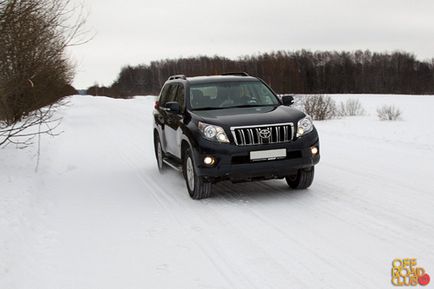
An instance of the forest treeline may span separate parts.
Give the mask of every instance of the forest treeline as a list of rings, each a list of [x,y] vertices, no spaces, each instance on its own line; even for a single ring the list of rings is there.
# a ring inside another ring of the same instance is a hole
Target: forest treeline
[[[281,51],[241,57],[235,60],[217,56],[211,57],[206,56],[155,61],[147,65],[127,66],[122,69],[118,77],[110,87],[100,87],[96,85],[88,89],[88,94],[95,95],[104,95],[114,97],[128,97],[136,95],[158,94],[162,85],[170,75],[183,74],[190,76],[220,74],[226,72],[245,71],[251,75],[260,77],[268,83],[278,93],[361,93],[434,94],[434,59],[427,61],[419,61],[413,54],[405,52],[381,53],[368,51],[342,52],[329,51],[315,52],[302,50],[293,52]]]

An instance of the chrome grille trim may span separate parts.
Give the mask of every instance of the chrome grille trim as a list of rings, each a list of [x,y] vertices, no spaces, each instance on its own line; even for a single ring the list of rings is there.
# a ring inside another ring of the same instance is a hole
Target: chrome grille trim
[[[237,146],[247,146],[252,145],[267,144],[284,143],[289,142],[293,140],[295,135],[294,126],[295,125],[291,122],[287,123],[267,124],[261,125],[239,126],[230,128],[232,135]],[[265,129],[268,129],[270,132],[270,137],[266,138],[261,137],[260,132]]]

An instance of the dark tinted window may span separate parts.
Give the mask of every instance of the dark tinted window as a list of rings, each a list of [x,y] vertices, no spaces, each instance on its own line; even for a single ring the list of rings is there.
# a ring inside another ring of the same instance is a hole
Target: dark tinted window
[[[185,107],[185,99],[184,86],[182,84],[178,84],[178,86],[176,100],[179,104],[181,108],[181,112],[183,112]]]
[[[160,94],[159,101],[161,103],[162,103],[164,98],[165,98],[165,96],[167,93],[168,87],[170,86],[166,85],[165,85],[162,90]]]
[[[177,89],[177,85],[175,84],[167,84],[163,89],[160,98],[160,104],[161,106],[165,106],[166,103],[171,101],[175,101],[176,93]]]
[[[171,84],[170,87],[169,92],[168,101],[172,102],[175,101],[176,101],[177,90],[178,86],[177,84]]]
[[[159,100],[160,104],[161,105],[165,104],[167,101],[168,94],[170,86],[171,85],[165,85],[162,90],[160,96]]]

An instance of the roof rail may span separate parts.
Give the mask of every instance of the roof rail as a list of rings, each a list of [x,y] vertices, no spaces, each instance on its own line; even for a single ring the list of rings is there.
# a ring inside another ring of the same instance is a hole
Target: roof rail
[[[226,75],[241,76],[249,76],[249,74],[245,72],[231,72],[227,73],[225,73],[221,74],[225,76]]]
[[[181,74],[177,75],[173,75],[168,78],[168,80],[183,79],[185,80],[186,78],[186,76]]]

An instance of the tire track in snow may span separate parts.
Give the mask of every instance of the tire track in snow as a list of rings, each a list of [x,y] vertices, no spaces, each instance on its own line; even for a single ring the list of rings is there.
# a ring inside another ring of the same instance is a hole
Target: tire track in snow
[[[353,280],[358,280],[356,285],[361,285],[361,288],[365,288],[369,285],[366,281],[366,279],[360,276],[351,269],[351,264],[347,262],[348,263],[335,264],[332,260],[328,259],[313,249],[303,244],[302,240],[299,240],[292,235],[278,227],[273,221],[248,207],[247,207],[252,215],[253,215],[267,226],[273,228],[276,233],[280,234],[282,238],[287,240],[291,243],[296,244],[297,250],[302,249],[303,253],[299,254],[309,260],[317,260],[316,263],[320,260],[320,264],[315,264],[322,268],[326,267],[331,268],[330,274],[337,272],[345,272],[348,279],[348,281]],[[226,183],[224,186],[226,188],[226,192],[222,194],[227,202],[229,199],[236,200],[234,193],[239,197],[242,195],[231,190],[230,185]],[[255,187],[261,186],[272,191],[276,190],[275,186],[265,183],[258,183]],[[260,203],[246,196],[242,196],[250,201],[248,202],[254,203],[260,207],[265,207]],[[313,275],[316,273],[309,269],[308,264],[299,263],[299,265],[303,267]],[[284,248],[280,249],[285,253],[290,255],[290,252]],[[284,193],[291,194],[291,191],[285,191],[280,189],[279,191]],[[331,216],[335,217],[335,213]]]

